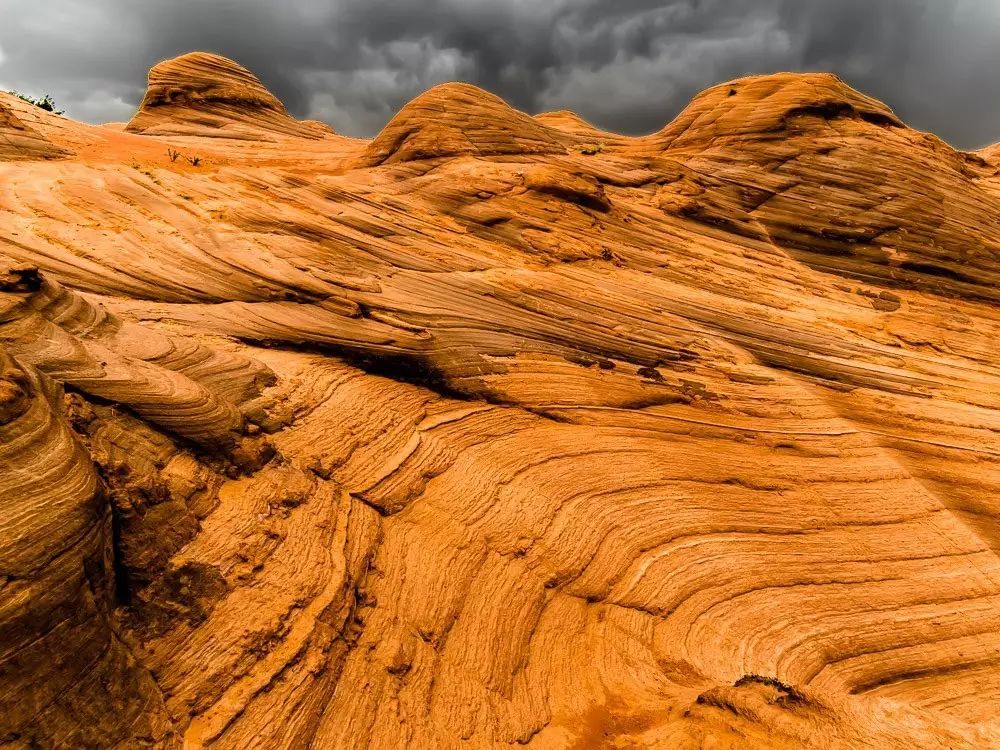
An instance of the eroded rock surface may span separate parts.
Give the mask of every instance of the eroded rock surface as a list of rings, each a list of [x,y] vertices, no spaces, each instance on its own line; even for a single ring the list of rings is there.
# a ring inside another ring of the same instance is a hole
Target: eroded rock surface
[[[197,52],[156,66],[142,108],[124,131],[29,112],[31,140],[0,156],[0,747],[131,748],[1000,748],[1000,366],[996,353],[1000,170],[995,148],[967,155],[906,127],[888,108],[827,75],[782,75],[736,81],[706,92],[661,132],[639,139],[604,133],[566,112],[529,117],[475,87],[448,83],[417,97],[370,143],[294,120],[250,72],[223,58]]]
[[[283,104],[250,72],[233,61],[213,54],[194,52],[158,64],[149,71],[147,91],[136,114],[126,127],[129,132],[151,135],[193,135],[256,140],[268,133],[317,139],[331,132],[327,126],[313,122],[298,122],[288,115]]]
[[[7,161],[62,158],[69,155],[68,151],[55,145],[27,122],[37,107],[7,92],[0,92],[0,159]]]

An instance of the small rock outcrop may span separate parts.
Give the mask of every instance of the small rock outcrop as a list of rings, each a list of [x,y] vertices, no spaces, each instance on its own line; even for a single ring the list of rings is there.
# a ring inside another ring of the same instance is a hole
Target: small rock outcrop
[[[449,83],[436,86],[405,105],[369,145],[359,160],[359,165],[368,166],[465,155],[478,156],[544,155],[566,153],[566,138],[558,132],[510,106],[500,98],[475,86],[461,83]]]
[[[255,139],[268,132],[288,136],[320,138],[330,130],[313,123],[297,121],[288,114],[283,104],[249,71],[233,61],[215,54],[194,52],[156,64],[149,72],[147,90],[136,114],[126,127],[127,132],[149,135],[190,135],[245,139]]]

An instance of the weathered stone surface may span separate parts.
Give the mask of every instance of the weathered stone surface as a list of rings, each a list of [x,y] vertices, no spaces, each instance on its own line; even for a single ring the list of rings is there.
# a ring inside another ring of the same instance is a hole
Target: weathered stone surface
[[[437,86],[408,103],[367,147],[358,164],[368,166],[463,155],[482,156],[549,154],[564,153],[567,141],[561,133],[512,108],[498,97],[469,84],[448,83]]]
[[[0,740],[12,747],[311,748],[1000,748],[1000,370],[997,295],[1000,183],[996,149],[966,155],[907,127],[889,109],[830,76],[785,74],[733,82],[706,92],[661,132],[640,139],[602,133],[568,112],[529,117],[477,88],[450,83],[417,97],[371,142],[347,139],[294,120],[254,76],[230,61],[198,53],[154,67],[146,100],[127,131],[38,116],[29,126],[67,158],[0,164]]]
[[[268,137],[267,133],[310,138],[319,138],[331,133],[329,127],[313,122],[300,122],[288,115],[283,104],[250,72],[233,61],[214,54],[195,52],[159,63],[150,70],[147,91],[136,114],[126,127],[129,132],[153,135],[194,135],[255,140]]]
[[[0,91],[0,161],[10,161],[63,158],[70,154],[66,149],[58,147],[46,138],[26,120],[30,121],[33,114],[32,110],[38,110],[37,118],[48,117],[55,118],[57,115],[43,115],[41,110],[11,94]]]

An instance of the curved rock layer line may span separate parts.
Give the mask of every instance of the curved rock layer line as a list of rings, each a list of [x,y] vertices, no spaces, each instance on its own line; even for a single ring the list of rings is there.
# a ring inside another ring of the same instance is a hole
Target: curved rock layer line
[[[196,52],[154,66],[144,102],[127,128],[92,127],[11,105],[30,138],[0,155],[0,746],[23,748],[670,748],[1000,748],[1000,361],[989,343],[999,338],[1000,168],[995,148],[968,155],[907,127],[891,110],[832,76],[783,74],[735,81],[706,91],[662,131],[639,139],[602,132],[569,112],[529,116],[471,85],[445,83],[408,103],[372,142],[350,140],[293,117],[250,71],[217,55]]]

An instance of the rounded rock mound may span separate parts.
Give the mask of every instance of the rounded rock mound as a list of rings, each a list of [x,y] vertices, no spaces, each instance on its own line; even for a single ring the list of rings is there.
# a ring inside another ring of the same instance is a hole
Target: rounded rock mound
[[[470,84],[446,83],[437,86],[420,95],[404,106],[369,145],[359,160],[359,167],[465,155],[488,156],[561,154],[566,152],[567,139],[565,135],[539,122],[530,116],[511,107],[501,98]]]
[[[320,138],[329,133],[329,129],[317,127],[315,123],[300,122],[289,115],[284,106],[250,71],[230,59],[210,53],[192,52],[157,64],[149,71],[147,91],[136,114],[125,128],[128,132],[152,135],[195,135],[256,140],[267,132],[280,135],[311,138]]]
[[[990,150],[976,156],[958,153],[936,137],[910,129],[885,104],[855,90],[833,74],[782,74],[741,79],[714,87],[699,96],[666,128],[640,143],[648,154],[673,158],[691,170],[689,180],[675,180],[659,194],[660,208],[695,221],[766,239],[813,269],[879,282],[894,288],[916,288],[953,298],[1000,300],[1000,246],[994,229],[997,198],[989,189]],[[875,309],[893,311],[900,302],[892,291],[873,301]]]
[[[807,127],[810,123],[838,120],[853,120],[885,127],[905,127],[887,105],[852,88],[835,74],[812,74],[781,73],[739,79],[710,88],[695,98],[680,115],[652,138],[666,148],[681,148],[701,145],[718,139],[785,138],[791,128]]]

